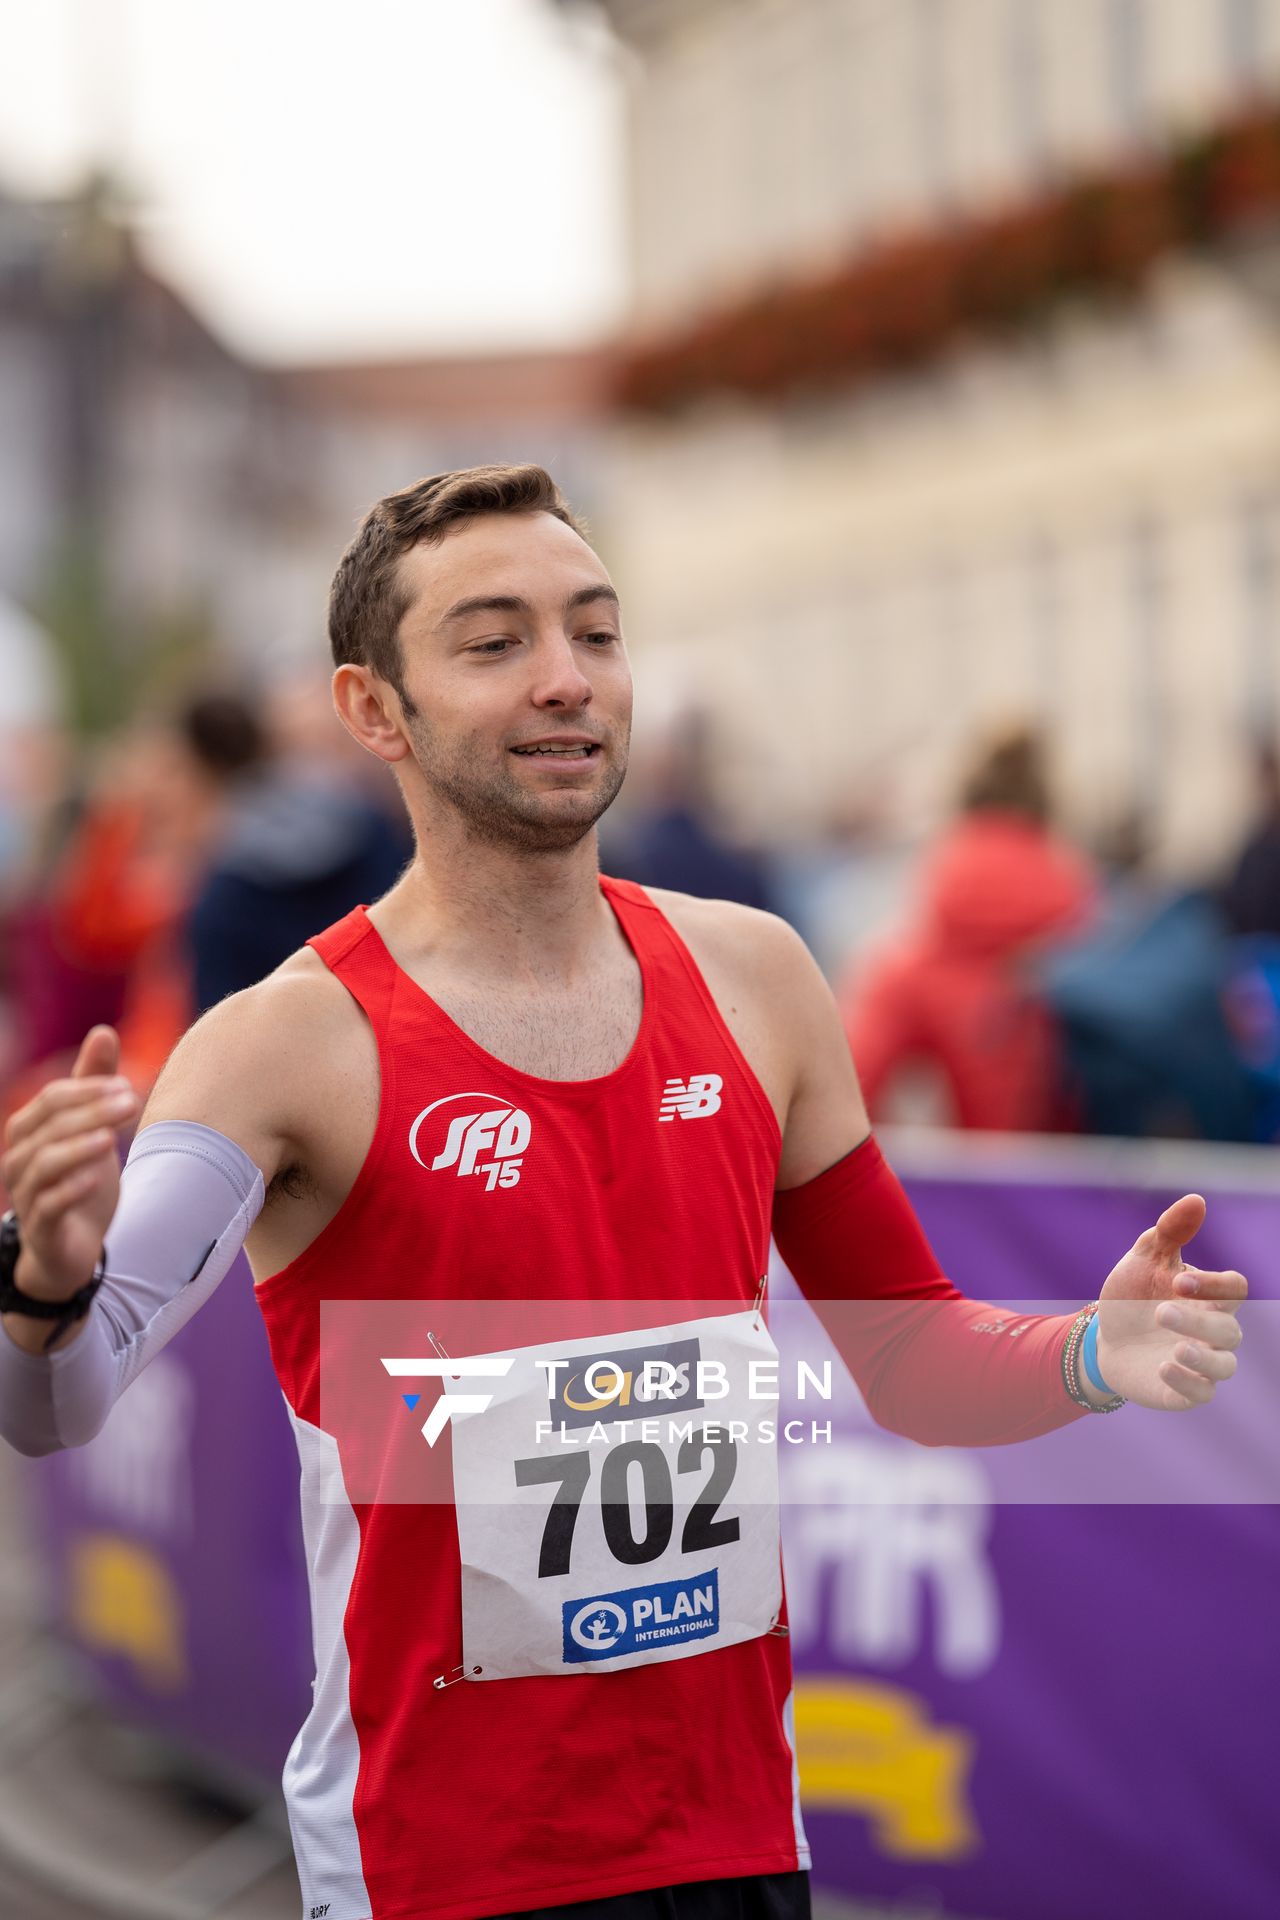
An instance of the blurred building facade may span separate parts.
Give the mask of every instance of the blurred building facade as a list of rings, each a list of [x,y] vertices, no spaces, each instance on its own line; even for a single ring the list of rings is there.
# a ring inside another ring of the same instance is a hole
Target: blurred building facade
[[[611,23],[632,51],[630,140],[636,322],[624,382],[633,417],[613,468],[615,561],[634,630],[656,637],[727,713],[739,751],[726,767],[738,808],[761,824],[806,820],[858,786],[884,794],[903,821],[922,824],[944,806],[962,742],[989,720],[1027,713],[1051,729],[1073,822],[1094,831],[1136,808],[1152,816],[1162,859],[1185,868],[1217,863],[1244,816],[1247,740],[1280,717],[1280,36],[1280,0],[606,0]]]
[[[483,459],[540,459],[586,513],[621,584],[642,669],[639,711],[710,699],[732,743],[721,794],[747,831],[787,837],[866,800],[913,829],[936,818],[974,730],[1010,716],[1042,718],[1053,735],[1073,824],[1098,831],[1135,809],[1151,814],[1170,865],[1215,864],[1243,822],[1250,734],[1276,730],[1280,693],[1280,0],[601,0],[629,50],[634,322],[619,351],[285,370],[246,365],[146,266],[101,186],[57,205],[0,198],[0,588],[66,636],[94,597],[111,608],[110,631],[81,633],[78,672],[110,679],[160,631],[201,632],[249,663],[274,648],[324,661],[323,600],[335,559],[368,501],[415,476]]]
[[[64,677],[146,679],[147,652],[169,635],[179,653],[201,649],[253,668],[274,655],[285,669],[328,662],[324,600],[337,558],[372,500],[426,473],[492,459],[546,459],[590,510],[598,497],[599,445],[611,390],[609,351],[285,368],[253,366],[226,349],[182,298],[150,272],[102,185],[68,201],[35,203],[0,195],[0,595],[22,605],[56,635]]]

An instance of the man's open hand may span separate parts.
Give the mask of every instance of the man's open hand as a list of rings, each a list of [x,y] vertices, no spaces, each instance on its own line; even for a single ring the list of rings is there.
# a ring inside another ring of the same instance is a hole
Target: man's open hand
[[[44,1300],[66,1299],[92,1277],[120,1193],[116,1133],[137,1118],[140,1101],[128,1082],[118,1077],[119,1039],[112,1027],[95,1026],[83,1041],[70,1076],[52,1081],[11,1117],[5,1129],[6,1150],[0,1165],[21,1228],[22,1246],[14,1276],[22,1290]]]
[[[1218,1384],[1234,1375],[1242,1332],[1236,1315],[1249,1290],[1240,1272],[1210,1272],[1184,1264],[1181,1251],[1203,1224],[1207,1209],[1201,1196],[1187,1195],[1172,1204],[1113,1269],[1100,1293],[1097,1365],[1108,1386],[1131,1402],[1158,1410],[1183,1411],[1212,1400]]]

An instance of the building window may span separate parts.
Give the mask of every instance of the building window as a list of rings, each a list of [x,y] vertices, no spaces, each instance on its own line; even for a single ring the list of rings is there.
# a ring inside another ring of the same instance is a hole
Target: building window
[[[1137,805],[1154,814],[1159,811],[1164,785],[1168,722],[1163,658],[1165,638],[1162,532],[1153,518],[1139,514],[1128,527],[1126,563],[1130,603],[1129,618],[1134,660],[1133,689],[1135,707],[1130,719],[1134,746],[1134,799]]]
[[[1033,684],[1036,707],[1041,721],[1047,725],[1056,720],[1062,708],[1061,663],[1062,617],[1060,567],[1060,553],[1051,535],[1046,529],[1038,529],[1031,536],[1026,550],[1027,608],[1031,639]]]
[[[1276,609],[1280,580],[1274,522],[1274,504],[1257,499],[1244,502],[1240,511],[1240,551],[1244,590],[1244,725],[1252,736],[1265,739],[1274,736],[1280,715],[1277,711],[1277,648],[1280,644]]]
[[[1144,130],[1145,95],[1143,13],[1142,0],[1108,0],[1107,23],[1110,88],[1116,127],[1121,136],[1137,142]]]
[[[949,148],[944,30],[939,0],[915,0],[910,52],[915,108],[918,175],[926,205],[935,210],[944,209],[951,198],[952,172]]]
[[[1245,87],[1257,84],[1263,60],[1261,6],[1259,0],[1221,0],[1227,74],[1232,82]]]
[[[1019,164],[1035,176],[1045,171],[1047,155],[1045,96],[1044,48],[1042,38],[1042,17],[1038,7],[1023,0],[1005,0],[1005,46],[1012,136]]]

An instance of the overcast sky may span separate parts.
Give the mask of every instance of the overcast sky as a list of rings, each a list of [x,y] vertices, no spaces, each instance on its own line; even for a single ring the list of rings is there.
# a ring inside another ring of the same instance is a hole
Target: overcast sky
[[[588,13],[565,19],[549,0],[0,0],[0,181],[11,191],[59,191],[96,157],[133,183],[150,256],[234,345],[268,360],[570,343],[593,338],[616,322],[623,303],[622,67]]]

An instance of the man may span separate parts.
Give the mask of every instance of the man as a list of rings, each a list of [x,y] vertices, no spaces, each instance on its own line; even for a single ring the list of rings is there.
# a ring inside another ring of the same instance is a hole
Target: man
[[[632,690],[613,585],[547,475],[527,467],[438,476],[376,505],[338,569],[331,602],[335,705],[346,728],[397,774],[416,836],[414,864],[382,900],[331,927],[261,984],[214,1007],[179,1044],[147,1105],[118,1197],[113,1131],[133,1116],[107,1028],[89,1034],[71,1079],[50,1086],[13,1120],[4,1165],[22,1234],[0,1342],[0,1404],[8,1437],[32,1453],[90,1437],[134,1372],[194,1310],[245,1243],[300,1451],[318,1666],[314,1706],[285,1771],[306,1914],[330,1920],[449,1920],[570,1905],[620,1915],[803,1915],[808,1861],[795,1794],[786,1638],[778,1633],[776,1514],[703,1499],[677,1539],[648,1474],[701,1473],[704,1457],[610,1450],[644,1468],[646,1535],[635,1539],[625,1464],[608,1541],[553,1501],[535,1565],[512,1544],[531,1509],[514,1505],[511,1538],[480,1525],[468,1501],[428,1507],[372,1497],[321,1411],[321,1307],[444,1299],[671,1303],[730,1302],[744,1339],[773,1221],[783,1253],[812,1298],[861,1302],[842,1342],[875,1417],[924,1440],[1010,1441],[1128,1399],[1174,1411],[1205,1402],[1234,1369],[1242,1278],[1184,1269],[1178,1253],[1204,1215],[1194,1196],[1173,1205],[1105,1282],[1108,1319],[1005,1316],[965,1301],[943,1278],[873,1142],[834,1004],[805,949],[783,924],[753,910],[600,881],[593,830],[625,773]],[[622,1650],[620,1621],[657,1553],[684,1553],[700,1577],[689,1638]],[[568,1471],[535,1458],[514,1463],[542,1522],[549,1480]],[[462,1427],[454,1427],[454,1475],[475,1463]],[[106,1278],[84,1312],[106,1229]]]

